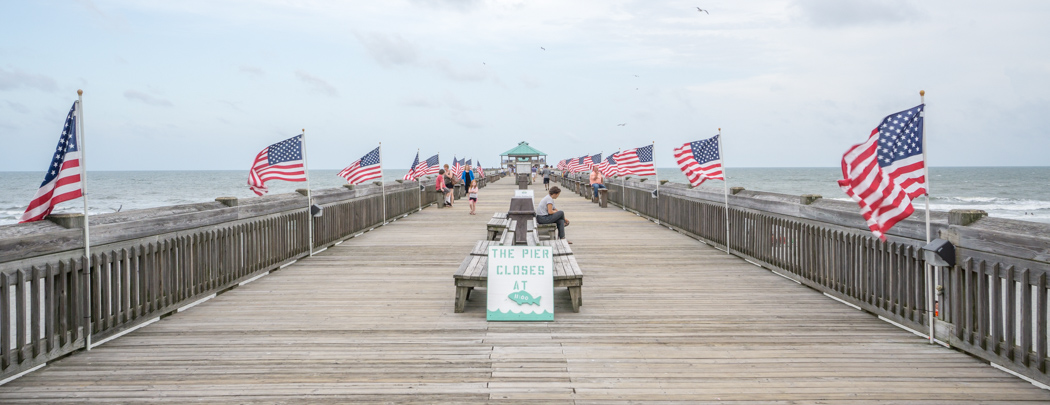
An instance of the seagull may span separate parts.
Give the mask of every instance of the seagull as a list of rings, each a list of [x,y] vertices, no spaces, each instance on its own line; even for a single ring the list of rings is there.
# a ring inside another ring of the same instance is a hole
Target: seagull
[[[702,9],[698,7],[696,7],[698,11],[699,12],[703,12],[709,15],[709,12],[706,10]]]
[[[634,75],[634,77],[641,77],[638,75]]]
[[[626,123],[620,123],[622,124],[617,124],[617,126],[626,126]]]
[[[545,50],[545,48],[541,46],[541,48],[540,46],[541,50]]]

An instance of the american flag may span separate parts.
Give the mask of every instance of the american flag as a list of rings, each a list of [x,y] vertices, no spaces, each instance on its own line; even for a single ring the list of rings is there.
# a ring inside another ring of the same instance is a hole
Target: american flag
[[[575,158],[571,158],[567,164],[568,172],[573,173],[580,172],[584,170],[584,160],[588,157],[584,156],[584,157]]]
[[[618,170],[617,161],[615,157],[619,152],[615,152],[617,153],[610,154],[602,163],[598,165],[599,171],[603,176],[610,177],[618,174]]]
[[[484,178],[485,176],[484,170],[481,164],[480,165],[480,161],[478,161],[478,165],[477,165],[476,169],[478,173],[478,178]]]
[[[77,126],[78,102],[75,102],[67,116],[54,156],[43,181],[19,222],[29,222],[41,220],[51,213],[55,205],[62,202],[82,197],[82,188],[80,158],[81,154],[78,145],[78,130]]]
[[[248,184],[253,192],[260,196],[268,192],[265,183],[270,180],[280,180],[296,182],[306,181],[306,171],[302,153],[302,135],[298,135],[286,140],[276,143],[265,148],[257,155],[249,174]]]
[[[380,157],[380,149],[377,147],[338,173],[339,176],[345,178],[349,184],[360,184],[367,181],[380,178],[382,173]]]
[[[433,175],[438,173],[440,169],[439,162],[439,155],[437,154],[429,158],[425,161],[419,164],[426,166],[419,170],[417,174],[417,178],[428,175]]]
[[[457,160],[454,154],[454,159],[453,164],[450,169],[453,178],[457,178],[461,175],[463,167],[463,159]]]
[[[679,167],[689,180],[692,186],[696,187],[702,184],[706,179],[717,180],[724,180],[722,162],[719,152],[720,135],[711,138],[684,144],[678,148],[674,149],[674,156]]]
[[[420,167],[419,157],[419,153],[417,150],[417,154],[413,162],[410,166],[408,173],[403,177],[403,180],[414,180],[418,177],[417,173]]]
[[[602,162],[601,153],[597,154],[596,154],[589,157],[589,160],[587,160],[588,165],[587,166],[587,170],[589,170],[593,167],[597,166]]]
[[[568,159],[566,159],[558,162],[557,167],[557,169],[563,171],[567,171],[567,163]]]
[[[639,176],[652,176],[656,174],[653,158],[653,145],[648,145],[643,147],[630,149],[621,152],[616,156],[616,160],[618,167],[618,174],[622,176],[631,174]]]
[[[844,179],[837,181],[840,187],[860,205],[861,212],[873,234],[885,241],[884,234],[898,222],[915,212],[910,200],[926,193],[925,163],[922,146],[923,119],[924,103],[913,108],[889,115],[871,133],[867,141],[853,146],[843,156],[841,164]]]
[[[472,159],[470,159],[465,161],[465,165],[469,165],[473,166],[472,161]]]

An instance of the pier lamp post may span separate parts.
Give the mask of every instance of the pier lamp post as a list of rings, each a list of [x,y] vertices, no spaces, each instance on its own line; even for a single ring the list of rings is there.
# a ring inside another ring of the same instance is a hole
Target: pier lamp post
[[[954,244],[946,240],[937,238],[932,241],[923,247],[923,255],[927,265],[926,284],[927,308],[929,332],[929,343],[934,343],[935,335],[934,337],[935,307],[935,292],[933,272],[939,267],[954,267],[956,260]]]

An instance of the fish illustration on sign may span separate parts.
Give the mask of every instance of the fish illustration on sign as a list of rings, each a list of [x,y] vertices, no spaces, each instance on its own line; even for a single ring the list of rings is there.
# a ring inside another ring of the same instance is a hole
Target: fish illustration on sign
[[[540,302],[541,296],[534,297],[528,292],[523,290],[523,291],[512,292],[512,293],[508,295],[508,298],[520,305],[530,304],[538,306]]]

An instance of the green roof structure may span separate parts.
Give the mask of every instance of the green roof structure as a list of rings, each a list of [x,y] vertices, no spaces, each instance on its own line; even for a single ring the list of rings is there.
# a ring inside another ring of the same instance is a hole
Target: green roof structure
[[[531,157],[546,156],[546,154],[532,147],[525,141],[519,143],[516,147],[501,154],[501,156],[516,157]]]

